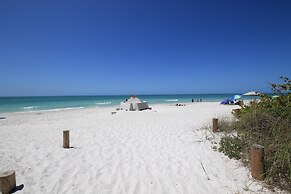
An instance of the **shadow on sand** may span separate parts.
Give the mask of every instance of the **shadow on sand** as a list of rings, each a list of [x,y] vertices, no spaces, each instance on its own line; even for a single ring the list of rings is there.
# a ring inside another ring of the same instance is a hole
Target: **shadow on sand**
[[[23,189],[24,187],[24,185],[22,184],[18,186],[17,186],[13,189],[9,192],[11,193],[14,193]]]

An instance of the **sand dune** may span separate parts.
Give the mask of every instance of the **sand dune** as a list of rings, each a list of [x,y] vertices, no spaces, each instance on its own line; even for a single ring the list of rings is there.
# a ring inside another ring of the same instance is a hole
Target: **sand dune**
[[[17,193],[112,193],[120,194],[159,193],[169,194],[174,193],[249,193],[253,192],[260,193],[271,193],[266,189],[264,189],[260,183],[252,180],[247,169],[238,161],[228,159],[227,157],[211,148],[211,141],[206,140],[206,135],[210,137],[211,133],[201,129],[204,124],[210,124],[212,117],[230,116],[231,106],[222,106],[217,103],[193,103],[183,107],[164,105],[155,105],[152,110],[140,112],[126,112],[120,111],[113,115],[111,113],[115,108],[88,108],[84,109],[37,113],[14,113],[4,114],[8,119],[0,121],[0,170],[15,169],[17,178],[17,184],[24,184],[24,188]],[[72,149],[62,149],[62,130],[70,130]]]

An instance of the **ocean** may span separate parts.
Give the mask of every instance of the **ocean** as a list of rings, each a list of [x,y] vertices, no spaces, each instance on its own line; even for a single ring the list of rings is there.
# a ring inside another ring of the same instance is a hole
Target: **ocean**
[[[122,101],[130,97],[130,95],[116,95],[112,96],[52,96],[30,97],[0,97],[0,113],[11,112],[17,112],[40,111],[54,111],[66,109],[75,109],[89,107],[104,107],[113,106],[117,107],[120,103]],[[149,105],[154,104],[167,104],[184,103],[191,102],[193,98],[196,103],[197,99],[202,99],[203,102],[219,102],[226,98],[230,98],[235,94],[186,94],[182,95],[179,94],[175,95],[137,95],[143,101],[148,101]],[[249,100],[254,97],[242,96],[241,100]]]

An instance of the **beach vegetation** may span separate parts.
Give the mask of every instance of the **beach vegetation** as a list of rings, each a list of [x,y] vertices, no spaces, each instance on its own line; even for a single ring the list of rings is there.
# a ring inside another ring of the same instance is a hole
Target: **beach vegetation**
[[[224,132],[225,134],[229,134],[233,132],[235,127],[235,122],[234,122],[235,120],[231,118],[223,117],[217,119],[220,121],[218,123],[218,129],[220,132]]]
[[[290,192],[291,192],[291,92],[290,94],[291,86],[291,80],[285,77],[281,77],[284,83],[278,84],[270,84],[273,90],[274,96],[270,96],[262,94],[260,101],[253,101],[247,105],[242,106],[240,118],[237,120],[228,124],[228,125],[232,126],[237,136],[228,136],[221,139],[219,151],[220,150],[231,158],[242,159],[247,164],[249,160],[249,149],[252,144],[259,144],[265,147],[265,160],[266,182],[271,185],[279,187]],[[231,134],[235,133],[228,130]]]
[[[233,158],[236,159],[240,159],[242,155],[243,145],[244,142],[243,141],[240,137],[236,136],[225,136],[227,137],[223,137],[220,142],[220,146],[218,150],[228,156],[231,160]]]

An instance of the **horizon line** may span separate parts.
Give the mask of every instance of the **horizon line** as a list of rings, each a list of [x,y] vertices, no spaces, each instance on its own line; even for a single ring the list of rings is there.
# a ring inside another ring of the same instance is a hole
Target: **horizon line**
[[[11,97],[75,97],[96,96],[134,96],[132,95],[139,96],[150,96],[167,95],[212,95],[229,94],[236,94],[241,95],[246,92],[227,92],[225,93],[179,93],[161,94],[109,94],[111,95],[105,94],[88,94],[70,95],[32,95],[34,96],[30,95],[8,96],[0,96],[0,98]],[[272,92],[271,92],[261,92],[259,93],[272,94]]]

